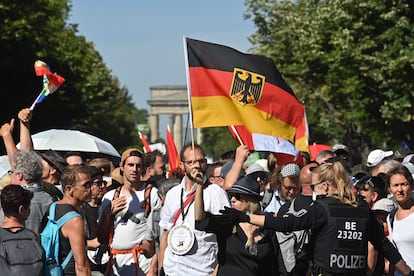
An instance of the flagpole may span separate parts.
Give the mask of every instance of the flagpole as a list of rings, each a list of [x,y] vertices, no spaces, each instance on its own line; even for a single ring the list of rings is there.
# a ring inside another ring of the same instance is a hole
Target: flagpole
[[[31,106],[30,109],[32,111],[34,110],[35,106],[43,94],[45,94],[46,97],[46,95],[47,89],[45,93],[44,92],[49,83],[49,81],[46,76],[47,75],[43,75],[43,87],[41,91]]]
[[[33,111],[37,102],[41,96],[43,92],[43,88],[42,90],[37,97],[29,109],[31,110],[29,111]]]
[[[191,89],[189,75],[189,67],[188,58],[187,43],[186,39],[187,39],[184,35],[183,39],[184,47],[184,52],[186,71],[186,79],[188,96],[189,112],[191,135],[191,142],[193,154],[193,161],[194,159],[194,144],[195,146],[194,138],[194,134],[193,119],[191,101]]]
[[[240,145],[244,145],[243,141],[242,140],[235,127],[233,126],[235,125],[232,125],[230,126],[234,134],[235,134]]]

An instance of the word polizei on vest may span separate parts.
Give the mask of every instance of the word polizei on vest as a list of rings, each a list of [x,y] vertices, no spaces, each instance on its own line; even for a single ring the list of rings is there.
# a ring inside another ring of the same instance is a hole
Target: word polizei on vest
[[[366,265],[366,256],[362,255],[343,255],[331,254],[330,257],[330,267],[335,267],[347,269],[364,269]]]

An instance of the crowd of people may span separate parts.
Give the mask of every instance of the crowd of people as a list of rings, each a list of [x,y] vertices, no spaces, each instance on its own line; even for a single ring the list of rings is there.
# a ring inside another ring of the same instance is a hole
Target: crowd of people
[[[2,179],[1,191],[0,241],[11,235],[24,235],[38,245],[49,218],[57,220],[72,211],[81,214],[69,220],[59,229],[59,263],[64,263],[63,275],[206,275],[413,275],[414,263],[414,236],[409,229],[414,226],[414,154],[407,150],[395,152],[378,149],[372,150],[363,164],[353,164],[349,149],[343,145],[335,145],[312,158],[304,154],[303,162],[281,164],[272,153],[246,167],[246,161],[251,151],[244,145],[222,155],[219,161],[208,164],[204,150],[197,144],[184,145],[180,153],[180,171],[167,175],[165,155],[158,151],[145,153],[135,148],[125,149],[118,165],[103,157],[85,160],[81,153],[69,152],[64,154],[51,150],[40,152],[34,150],[30,132],[31,111],[23,108],[18,115],[20,130],[20,149],[18,150],[13,139],[14,120],[1,126],[0,131],[12,168]],[[7,249],[0,243],[0,273],[18,273],[31,266],[32,275],[42,275],[49,265],[46,260],[39,263],[43,253],[38,250],[25,251],[38,261],[26,266],[20,262],[18,266],[7,268]]]

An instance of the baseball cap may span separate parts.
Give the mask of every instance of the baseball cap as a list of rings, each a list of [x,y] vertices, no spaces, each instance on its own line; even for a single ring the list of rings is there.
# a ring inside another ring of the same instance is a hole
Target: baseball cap
[[[143,158],[143,154],[142,151],[136,148],[130,148],[126,150],[122,153],[121,159],[120,166],[123,166],[124,161],[129,157],[132,156],[137,156],[141,158]]]
[[[294,177],[298,177],[300,174],[300,167],[296,164],[292,163],[288,163],[290,164],[287,164],[282,168],[280,172],[282,176],[283,177],[287,177],[289,176]]]
[[[396,208],[396,204],[391,199],[385,198],[383,198],[375,202],[372,208],[373,211],[379,211],[389,213]]]
[[[343,150],[344,151],[349,152],[349,151],[348,147],[342,144],[336,144],[332,146],[332,151],[335,152],[339,150]]]
[[[414,176],[414,154],[410,154],[408,155],[403,159],[402,164],[403,165],[407,168],[408,168],[409,172]]]
[[[399,160],[400,160],[404,159],[407,155],[411,155],[412,153],[412,151],[408,148],[399,148],[394,154],[394,159]]]
[[[256,163],[258,162],[254,163],[248,167],[246,171],[246,175],[249,175],[256,172],[263,172],[267,173],[269,171],[267,170],[262,166],[258,163]]]
[[[369,167],[373,167],[377,165],[383,160],[387,157],[389,157],[393,155],[393,151],[384,151],[380,149],[376,149],[372,151],[371,151],[368,156],[367,159],[367,166]]]
[[[112,182],[116,182],[120,184],[123,184],[124,180],[123,181],[123,176],[121,174],[120,167],[118,167],[114,169],[111,173]]]

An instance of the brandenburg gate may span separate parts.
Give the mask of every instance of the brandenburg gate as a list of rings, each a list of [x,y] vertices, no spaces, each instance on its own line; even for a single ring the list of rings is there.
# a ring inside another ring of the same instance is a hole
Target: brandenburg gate
[[[149,142],[152,143],[158,140],[159,136],[159,115],[164,114],[169,115],[169,123],[170,129],[174,138],[174,141],[178,151],[180,151],[183,143],[183,139],[182,135],[183,131],[183,115],[188,115],[189,111],[187,87],[183,85],[172,86],[166,85],[168,86],[154,86],[150,87],[151,95],[151,99],[147,102],[150,107],[150,114],[148,120],[148,124],[150,132]],[[200,129],[197,130],[198,143],[201,143],[201,136]]]

